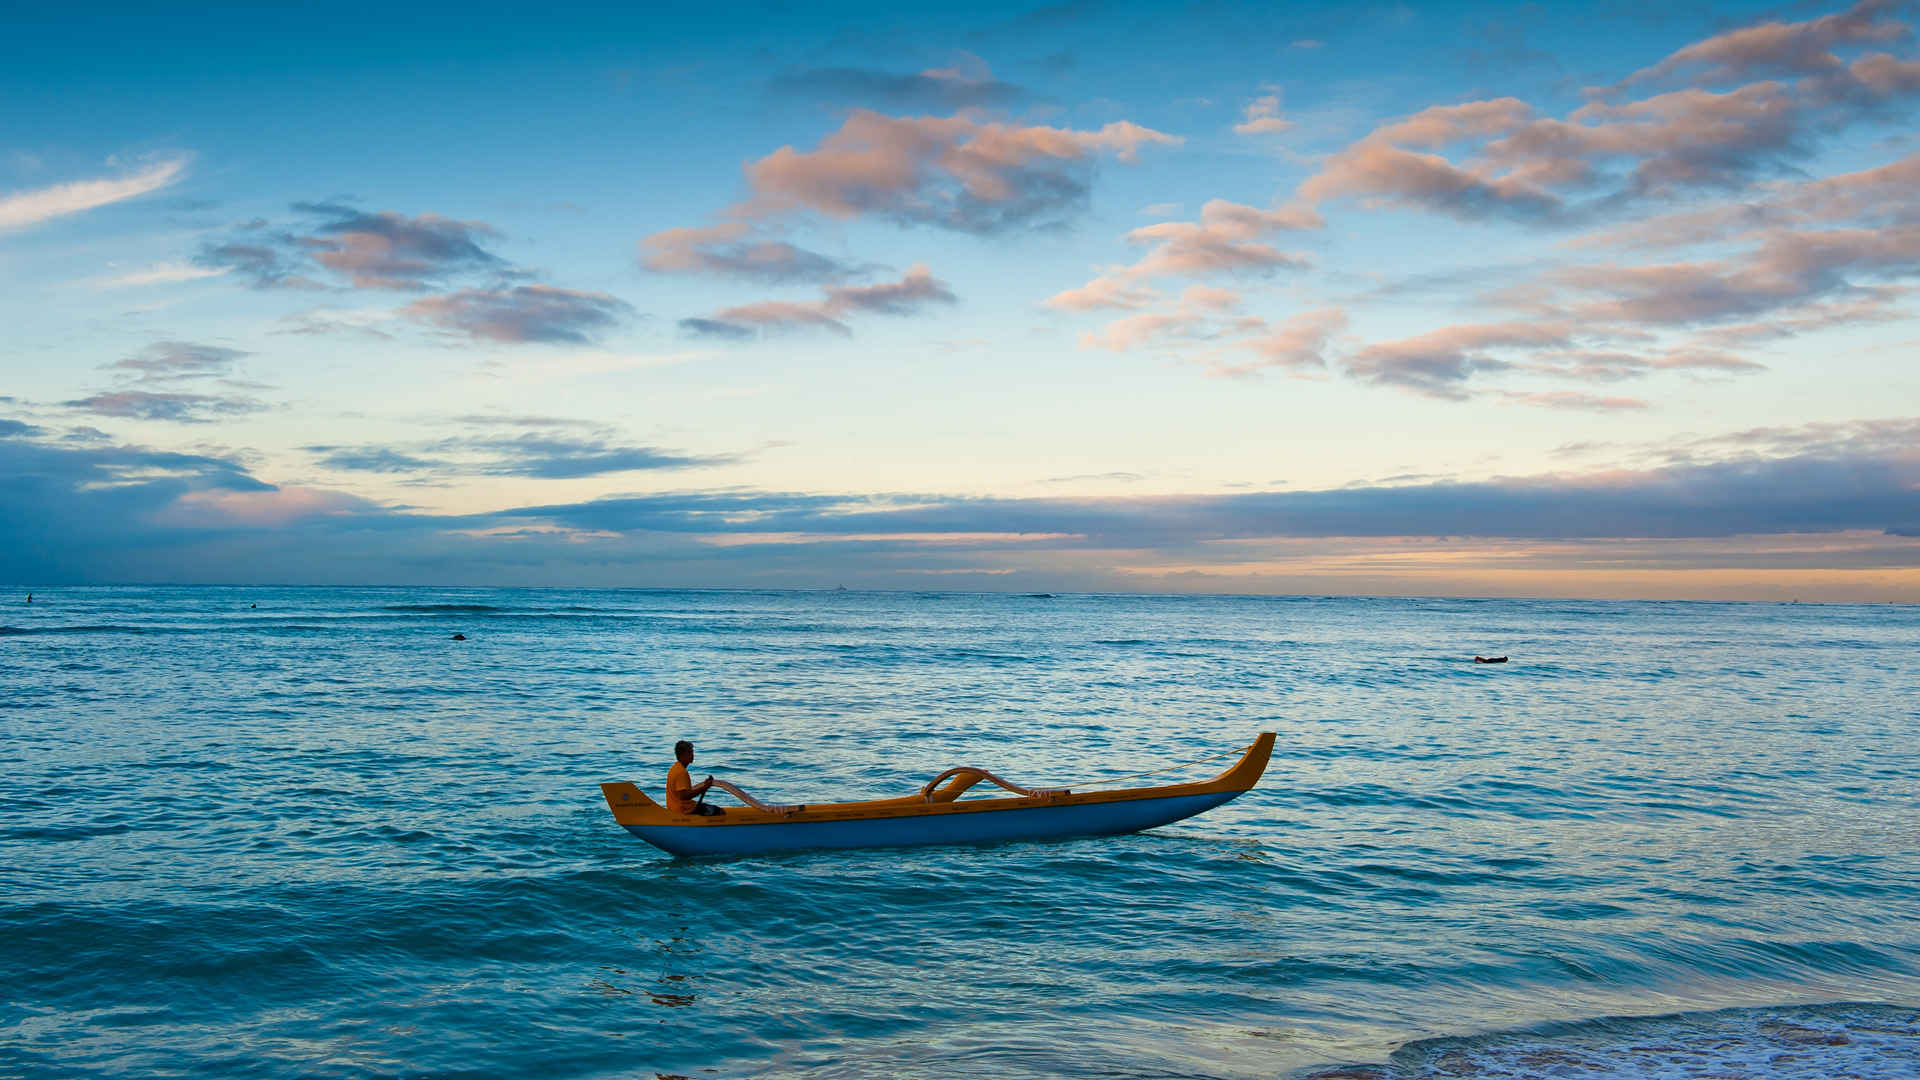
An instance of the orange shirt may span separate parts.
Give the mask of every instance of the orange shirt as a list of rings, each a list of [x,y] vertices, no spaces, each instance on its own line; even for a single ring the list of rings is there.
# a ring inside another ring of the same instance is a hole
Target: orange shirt
[[[692,785],[688,771],[684,765],[676,761],[669,770],[666,792],[667,806],[670,811],[683,814],[692,813],[696,807],[691,797],[680,793],[690,792]]]

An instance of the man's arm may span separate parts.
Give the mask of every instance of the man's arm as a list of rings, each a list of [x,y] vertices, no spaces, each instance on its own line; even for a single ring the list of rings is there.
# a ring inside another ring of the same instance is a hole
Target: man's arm
[[[689,800],[710,790],[715,780],[710,774],[705,780],[699,784],[677,789],[670,789],[669,794],[672,798]]]

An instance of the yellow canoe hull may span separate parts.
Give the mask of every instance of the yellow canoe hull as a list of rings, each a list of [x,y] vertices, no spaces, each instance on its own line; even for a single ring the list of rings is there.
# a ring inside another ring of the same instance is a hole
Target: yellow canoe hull
[[[735,806],[719,817],[675,814],[654,802],[638,786],[627,782],[605,782],[601,788],[617,823],[647,842],[676,855],[739,855],[807,849],[997,842],[1125,833],[1171,823],[1216,807],[1251,789],[1265,772],[1275,739],[1274,733],[1262,733],[1234,765],[1212,779],[1189,783],[1106,791],[1044,792],[1037,795],[942,801],[943,792],[882,800],[805,806],[782,814]]]

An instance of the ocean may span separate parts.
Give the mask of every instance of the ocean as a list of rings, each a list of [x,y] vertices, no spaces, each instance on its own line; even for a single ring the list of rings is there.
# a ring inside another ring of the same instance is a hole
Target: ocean
[[[0,612],[0,1077],[1318,1077],[1914,1077],[1920,1059],[1920,607],[1864,605],[746,591],[121,587],[18,589]],[[815,802],[905,794],[950,765],[979,764],[1020,783],[1063,787],[1230,751],[1269,729],[1280,738],[1262,785],[1207,815],[1135,836],[1038,843],[676,861],[615,826],[596,785],[617,778],[661,788],[675,739],[697,743],[694,777],[717,774],[772,802]]]

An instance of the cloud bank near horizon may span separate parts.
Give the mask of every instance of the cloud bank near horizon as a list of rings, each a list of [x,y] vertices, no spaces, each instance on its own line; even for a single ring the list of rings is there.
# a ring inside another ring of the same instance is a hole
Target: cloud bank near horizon
[[[0,524],[0,579],[16,582],[202,581],[381,583],[394,581],[657,584],[697,572],[708,585],[810,586],[841,580],[869,585],[1069,581],[1073,588],[1220,592],[1222,582],[1303,582],[1324,573],[1327,592],[1354,578],[1355,560],[1413,592],[1431,583],[1480,580],[1493,591],[1504,568],[1537,585],[1551,569],[1585,569],[1647,572],[1675,566],[1776,577],[1815,591],[1824,575],[1868,573],[1893,595],[1920,601],[1920,419],[1745,432],[1666,449],[1664,462],[1633,471],[1361,486],[1319,491],[1099,498],[1007,498],[691,490],[510,507],[481,514],[441,515],[383,505],[338,491],[269,484],[232,459],[74,440],[22,422],[0,430],[0,500],[36,510]],[[600,447],[600,458],[531,475],[587,475],[613,467],[651,469],[699,464],[653,451]],[[316,446],[343,469],[417,469],[433,464],[392,450]],[[1453,553],[1462,541],[1489,554],[1483,574],[1462,574]],[[580,452],[583,442],[540,437],[548,452]],[[607,457],[639,453],[648,460],[609,462]]]

